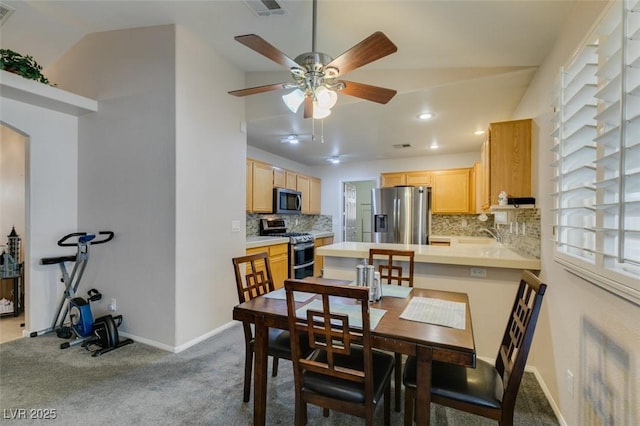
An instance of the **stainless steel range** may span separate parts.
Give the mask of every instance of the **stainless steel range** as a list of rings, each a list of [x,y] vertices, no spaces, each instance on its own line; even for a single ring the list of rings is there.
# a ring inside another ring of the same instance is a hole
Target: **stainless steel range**
[[[289,237],[289,272],[288,277],[291,278],[301,279],[309,276],[313,276],[314,272],[315,246],[315,237],[311,233],[287,232],[285,219],[261,219],[259,228],[260,230],[260,235],[278,237]]]

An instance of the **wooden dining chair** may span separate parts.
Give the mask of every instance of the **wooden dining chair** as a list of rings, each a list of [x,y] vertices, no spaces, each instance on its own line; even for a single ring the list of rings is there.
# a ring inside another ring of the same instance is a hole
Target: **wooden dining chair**
[[[529,271],[523,271],[518,290],[498,352],[497,358],[494,365],[478,359],[476,368],[468,368],[442,362],[433,362],[431,384],[431,401],[435,403],[495,420],[502,426],[512,426],[516,399],[532,341],[546,285]],[[413,412],[415,403],[416,383],[416,361],[414,357],[409,357],[404,369],[405,399],[405,426],[413,424]]]
[[[371,248],[369,251],[369,265],[374,265],[374,260],[376,260],[377,266],[377,271],[380,272],[382,284],[391,284],[402,285],[406,283],[409,287],[413,287],[414,271],[414,264],[415,252],[408,250],[396,250]],[[394,384],[395,386],[395,411],[400,413],[401,409],[402,379],[402,355],[399,353],[395,353],[395,363],[396,367]],[[408,269],[399,264],[402,260],[408,263]]]
[[[371,343],[368,289],[363,287],[314,284],[299,280],[285,280],[289,329],[293,337],[291,346],[294,370],[295,394],[295,424],[299,426],[307,424],[307,403],[322,407],[324,417],[329,416],[329,410],[339,411],[364,418],[366,425],[372,425],[375,408],[384,397],[384,425],[390,425],[390,382],[394,364],[394,357],[382,351],[372,349]],[[317,309],[308,309],[298,318],[293,291],[313,293],[321,295],[321,307]],[[331,312],[329,300],[335,296],[350,299],[339,303],[348,303],[356,307],[361,320],[361,328],[353,327],[353,319],[346,314]],[[301,350],[300,335],[308,335],[311,354],[305,357]]]
[[[232,259],[234,267],[239,303],[243,303],[254,298],[275,290],[267,253],[263,252],[254,254],[238,257]],[[269,328],[268,337],[268,355],[273,356],[272,376],[276,377],[278,369],[278,362],[279,358],[291,359],[289,331]],[[254,343],[255,337],[251,325],[247,322],[243,322],[243,326],[245,341],[245,369],[243,401],[248,402],[250,397],[251,379],[253,365]],[[306,344],[306,352],[310,352]],[[303,338],[303,348],[306,342]]]

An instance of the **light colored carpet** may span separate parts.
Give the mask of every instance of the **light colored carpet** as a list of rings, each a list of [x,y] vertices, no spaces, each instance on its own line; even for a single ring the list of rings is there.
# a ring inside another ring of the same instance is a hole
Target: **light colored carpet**
[[[0,414],[3,424],[126,425],[248,425],[252,423],[253,400],[242,404],[242,391],[244,352],[242,329],[239,324],[179,354],[171,354],[136,342],[97,358],[81,347],[59,350],[60,339],[52,335],[21,339],[0,344]],[[278,377],[268,379],[267,425],[292,425],[294,417],[292,364],[281,359]],[[533,374],[526,373],[518,398],[515,419],[515,425],[559,425]],[[432,425],[493,425],[497,423],[432,404]],[[334,412],[324,419],[320,408],[309,406],[309,425],[362,425],[364,420]],[[55,410],[55,420],[29,420],[30,410]],[[402,425],[402,414],[392,410],[392,425]],[[28,419],[11,419],[21,408]],[[382,424],[382,411],[380,406],[376,414],[376,424]]]

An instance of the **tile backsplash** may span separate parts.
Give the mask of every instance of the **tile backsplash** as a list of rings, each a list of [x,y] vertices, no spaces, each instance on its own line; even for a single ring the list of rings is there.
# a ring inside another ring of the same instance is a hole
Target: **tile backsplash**
[[[284,219],[286,227],[288,232],[333,232],[332,215],[275,215],[253,214],[247,213],[246,218],[246,236],[259,236],[259,220],[262,218],[275,218]]]
[[[504,244],[509,246],[525,255],[540,258],[540,210],[536,208],[510,211],[507,224],[495,224],[493,215],[487,214],[488,220],[484,222],[479,220],[479,215],[475,214],[447,215],[432,215],[432,235],[470,236],[479,237],[489,237],[488,233],[481,230],[485,228],[496,228],[500,234]],[[522,230],[524,224],[524,235]],[[519,230],[516,232],[516,225]]]

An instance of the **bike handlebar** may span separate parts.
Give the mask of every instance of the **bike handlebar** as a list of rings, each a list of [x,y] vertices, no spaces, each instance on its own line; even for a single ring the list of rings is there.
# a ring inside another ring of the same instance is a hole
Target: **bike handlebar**
[[[91,244],[100,244],[105,243],[113,239],[115,233],[111,231],[101,231],[97,234],[104,236],[102,239],[94,240],[96,236],[85,232],[81,232],[71,233],[63,237],[57,242],[58,246],[64,247],[71,246],[77,246],[79,241],[86,242],[92,241]],[[66,242],[70,239],[75,237],[79,237],[75,243]]]

